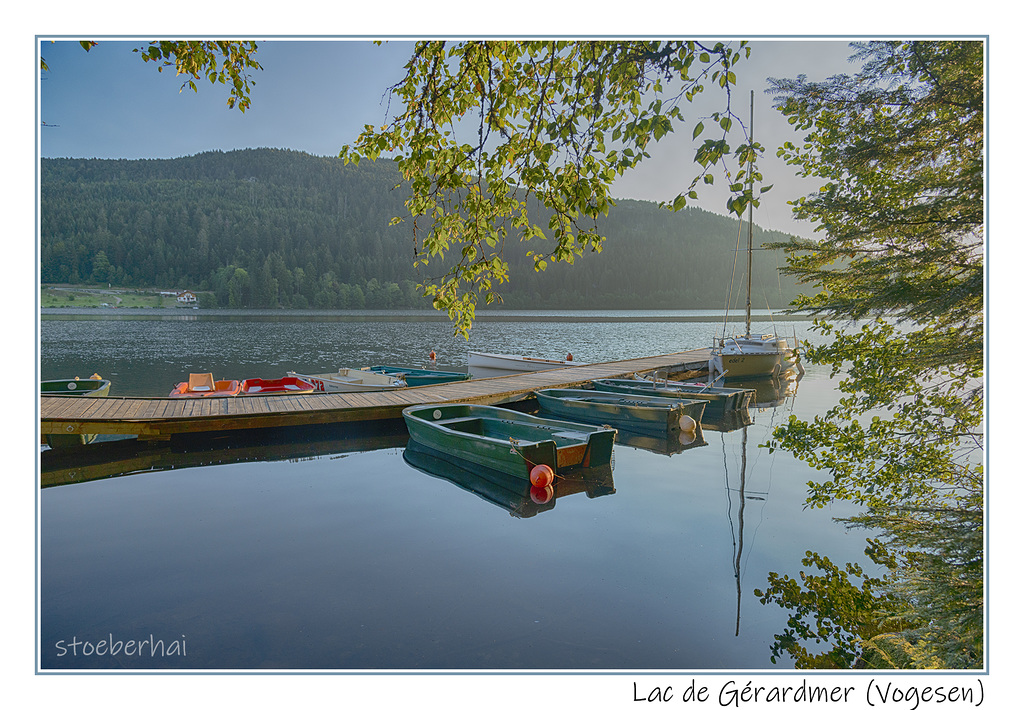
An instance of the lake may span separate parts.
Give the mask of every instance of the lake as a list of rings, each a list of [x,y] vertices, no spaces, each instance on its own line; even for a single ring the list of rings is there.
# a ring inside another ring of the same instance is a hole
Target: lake
[[[63,483],[39,489],[39,649],[41,669],[453,670],[773,669],[769,647],[788,615],[754,597],[772,571],[797,575],[806,549],[866,565],[864,532],[849,531],[832,519],[853,509],[804,510],[805,483],[820,474],[783,452],[771,454],[761,446],[791,413],[807,418],[828,408],[839,396],[827,373],[813,369],[783,392],[763,391],[747,426],[703,430],[697,445],[661,448],[622,438],[615,446],[612,468],[560,486],[555,500],[541,504],[526,495],[499,499],[469,477],[417,466],[402,425],[353,435],[330,431],[236,443],[234,449],[209,451],[139,448],[133,441],[92,444],[89,451],[125,453],[93,468],[87,460],[59,464]],[[578,362],[615,360],[706,347],[722,321],[716,312],[509,312],[482,316],[466,341],[453,335],[449,322],[423,313],[62,312],[44,312],[40,328],[41,379],[99,374],[113,381],[111,395],[162,396],[191,372],[210,371],[218,378],[280,377],[288,370],[320,371],[377,364],[425,366],[431,348],[438,354],[437,368],[465,371],[468,349],[559,357],[571,351]],[[776,321],[781,334],[805,337],[808,321]],[[52,474],[45,451],[41,475]]]

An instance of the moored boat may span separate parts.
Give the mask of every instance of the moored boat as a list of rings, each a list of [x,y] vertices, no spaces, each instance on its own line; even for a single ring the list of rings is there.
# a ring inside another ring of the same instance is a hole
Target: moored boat
[[[543,389],[535,392],[541,412],[548,416],[600,424],[607,424],[619,429],[664,436],[668,436],[681,430],[692,431],[696,429],[708,404],[706,400],[660,397],[627,393],[574,389]]]
[[[492,406],[462,404],[431,404],[411,406],[402,411],[411,439],[425,446],[469,462],[502,471],[534,482],[548,476],[548,482],[568,468],[610,465],[615,433],[612,428],[542,418]]]
[[[749,321],[746,335],[739,335],[718,339],[709,358],[709,370],[712,376],[723,375],[728,379],[777,377],[797,364],[794,350],[785,339],[773,334],[749,333]]]
[[[754,394],[753,390],[748,389],[708,386],[682,381],[655,381],[639,379],[599,379],[593,381],[593,388],[600,391],[621,392],[653,396],[705,400],[709,403],[703,416],[719,417],[724,413],[736,410],[744,410],[751,404]]]
[[[190,373],[188,381],[178,383],[171,391],[168,396],[174,398],[223,397],[236,396],[240,391],[242,383],[238,380],[214,380],[212,373]]]
[[[775,334],[760,334],[751,332],[751,288],[753,241],[753,201],[749,208],[747,227],[747,241],[745,334],[725,337],[714,339],[708,362],[709,371],[712,377],[720,376],[730,379],[777,377],[786,370],[799,364],[794,347],[790,346],[787,340]],[[753,123],[753,92],[751,92],[751,134]]]
[[[467,373],[448,371],[419,369],[387,366],[372,366],[364,369],[373,372],[399,378],[405,381],[407,386],[412,387],[461,381],[470,379],[471,375]]]
[[[95,375],[85,379],[76,378],[40,381],[40,393],[45,396],[64,395],[79,397],[107,397],[111,386],[111,381]],[[89,443],[95,439],[96,435],[66,434],[53,434],[44,436],[44,443],[53,448],[83,445]]]
[[[296,376],[287,376],[283,378],[272,379],[252,378],[242,381],[240,390],[238,394],[242,396],[251,395],[298,394],[310,394],[316,392],[318,388],[313,384]]]
[[[507,374],[518,372],[540,371],[583,364],[569,358],[563,359],[549,359],[506,354],[485,353],[470,351],[468,355],[468,365],[471,370],[479,368],[497,374]]]
[[[290,371],[286,374],[291,377],[297,377],[313,385],[318,392],[362,392],[388,390],[406,386],[405,382],[397,377],[368,370],[341,368],[336,372],[317,374],[302,374]]]
[[[48,380],[40,382],[42,395],[64,395],[81,396],[104,397],[108,395],[111,384],[110,380],[101,378],[97,373],[90,377],[82,380],[78,377],[67,379]]]

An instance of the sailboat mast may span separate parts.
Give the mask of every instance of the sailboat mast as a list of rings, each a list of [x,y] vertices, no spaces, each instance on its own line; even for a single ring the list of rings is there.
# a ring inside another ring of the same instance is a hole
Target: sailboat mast
[[[751,200],[748,215],[748,241],[746,314],[745,318],[746,336],[750,338],[751,310],[751,290],[752,268],[752,226],[753,204]],[[754,90],[750,91],[750,138],[752,144],[753,142],[754,98]],[[752,173],[753,163],[748,166],[748,185],[753,186]]]

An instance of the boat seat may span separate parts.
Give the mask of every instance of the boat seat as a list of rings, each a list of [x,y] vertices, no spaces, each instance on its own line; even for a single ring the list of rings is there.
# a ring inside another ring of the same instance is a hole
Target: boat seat
[[[559,437],[583,441],[588,441],[589,434],[585,432],[571,431],[566,431],[554,431],[555,435]]]
[[[214,391],[215,387],[215,383],[212,373],[190,373],[189,377],[188,390],[191,391],[203,392]]]
[[[471,417],[462,417],[443,420],[440,424],[451,429],[467,433],[479,433],[483,431],[483,425],[481,417]]]

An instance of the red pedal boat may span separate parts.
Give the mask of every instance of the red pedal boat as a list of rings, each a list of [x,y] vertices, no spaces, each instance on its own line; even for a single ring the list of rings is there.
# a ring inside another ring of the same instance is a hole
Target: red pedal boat
[[[316,386],[300,378],[290,376],[277,379],[266,379],[254,378],[244,380],[241,385],[240,395],[292,394],[307,394],[317,391]]]

